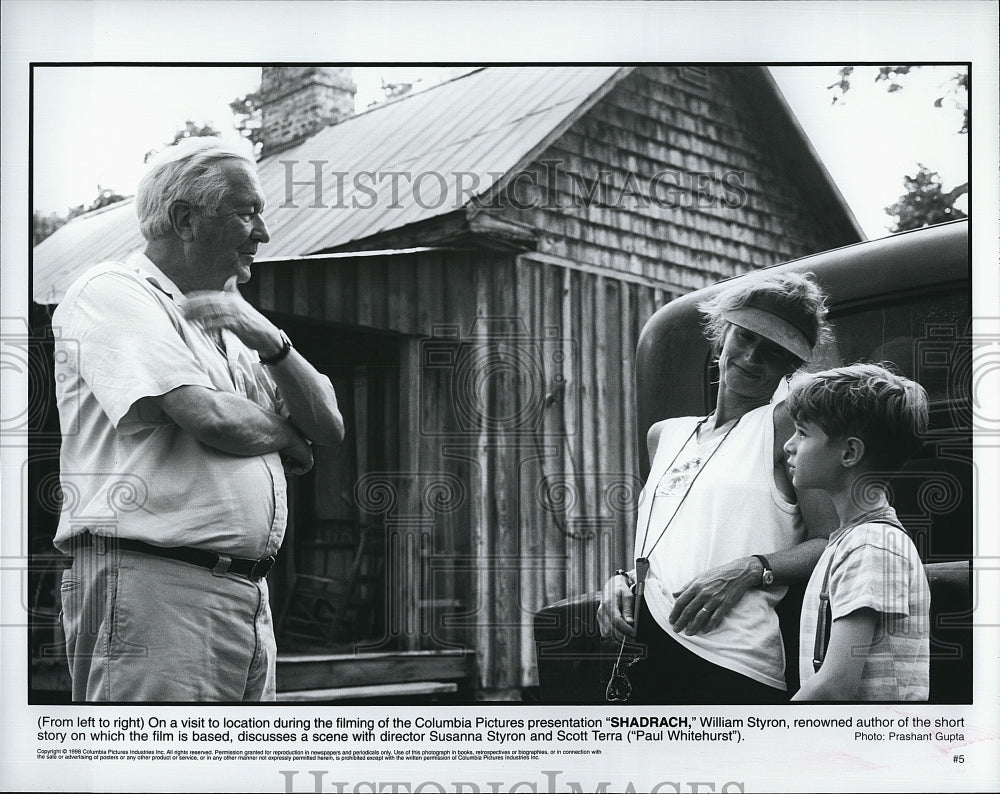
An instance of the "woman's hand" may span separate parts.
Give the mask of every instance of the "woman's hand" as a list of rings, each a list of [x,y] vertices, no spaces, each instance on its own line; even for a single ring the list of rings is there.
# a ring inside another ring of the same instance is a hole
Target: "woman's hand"
[[[634,626],[634,597],[630,588],[627,577],[618,574],[607,581],[603,589],[601,601],[597,614],[602,638],[620,642],[627,638],[634,638],[637,630]]]
[[[675,593],[676,601],[669,617],[670,623],[675,631],[689,635],[708,633],[718,626],[735,604],[741,600],[745,593],[760,582],[763,566],[755,557],[747,557],[707,570],[687,583],[679,593]]]

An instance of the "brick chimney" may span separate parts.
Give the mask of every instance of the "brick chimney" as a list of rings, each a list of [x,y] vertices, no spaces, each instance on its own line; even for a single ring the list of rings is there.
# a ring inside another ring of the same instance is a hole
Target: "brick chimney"
[[[263,67],[260,103],[262,112],[261,131],[264,157],[291,147],[325,127],[340,122],[354,114],[354,99],[357,89],[352,77],[352,69],[340,67],[267,67]]]

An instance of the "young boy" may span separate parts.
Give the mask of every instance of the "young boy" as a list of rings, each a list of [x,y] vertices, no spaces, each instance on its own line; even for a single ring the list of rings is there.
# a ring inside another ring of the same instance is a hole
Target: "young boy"
[[[898,701],[927,699],[929,683],[929,585],[915,546],[902,528],[886,496],[883,480],[920,447],[928,416],[927,394],[920,385],[875,365],[861,364],[804,376],[792,386],[786,401],[796,431],[784,446],[794,487],[827,491],[841,520],[810,578],[803,601],[800,625],[800,688],[792,700],[825,701]]]

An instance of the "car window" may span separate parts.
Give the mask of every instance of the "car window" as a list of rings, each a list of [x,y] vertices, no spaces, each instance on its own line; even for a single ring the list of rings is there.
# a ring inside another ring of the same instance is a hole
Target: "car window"
[[[963,290],[950,293],[935,293],[834,315],[831,319],[836,341],[821,352],[822,366],[833,366],[858,362],[891,362],[903,374],[921,383],[927,391],[936,417],[933,425],[958,427],[966,424],[964,414],[968,409],[971,387],[971,327],[969,294]],[[946,409],[950,418],[939,416]]]
[[[873,304],[860,308],[834,309],[829,317],[834,337],[818,347],[808,371],[816,371],[861,362],[890,363],[902,374],[919,382],[927,390],[931,405],[931,433],[966,431],[971,427],[971,304],[967,289],[954,289]],[[711,407],[717,394],[718,368],[713,354],[706,362],[706,405]],[[787,391],[787,384],[783,382],[774,396],[775,401],[783,399]]]

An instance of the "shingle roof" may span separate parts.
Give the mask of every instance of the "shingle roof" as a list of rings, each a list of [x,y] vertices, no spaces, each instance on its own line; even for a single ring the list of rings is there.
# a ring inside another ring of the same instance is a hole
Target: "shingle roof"
[[[272,241],[260,251],[269,259],[291,257],[320,251],[460,209],[472,194],[481,194],[550,138],[573,114],[596,99],[613,78],[630,70],[613,66],[581,67],[532,66],[484,68],[435,87],[371,109],[320,131],[297,146],[266,158],[258,164],[267,204],[265,215]],[[122,258],[143,245],[131,200],[76,218],[38,245],[33,251],[33,293],[39,303],[57,303],[77,273],[102,260]],[[289,203],[288,182],[313,182],[316,168],[311,161],[322,162],[322,207],[316,207],[313,184],[293,185]],[[440,194],[441,178],[449,194]],[[333,172],[346,172],[339,182]],[[361,189],[353,188],[354,179],[360,180]]]

